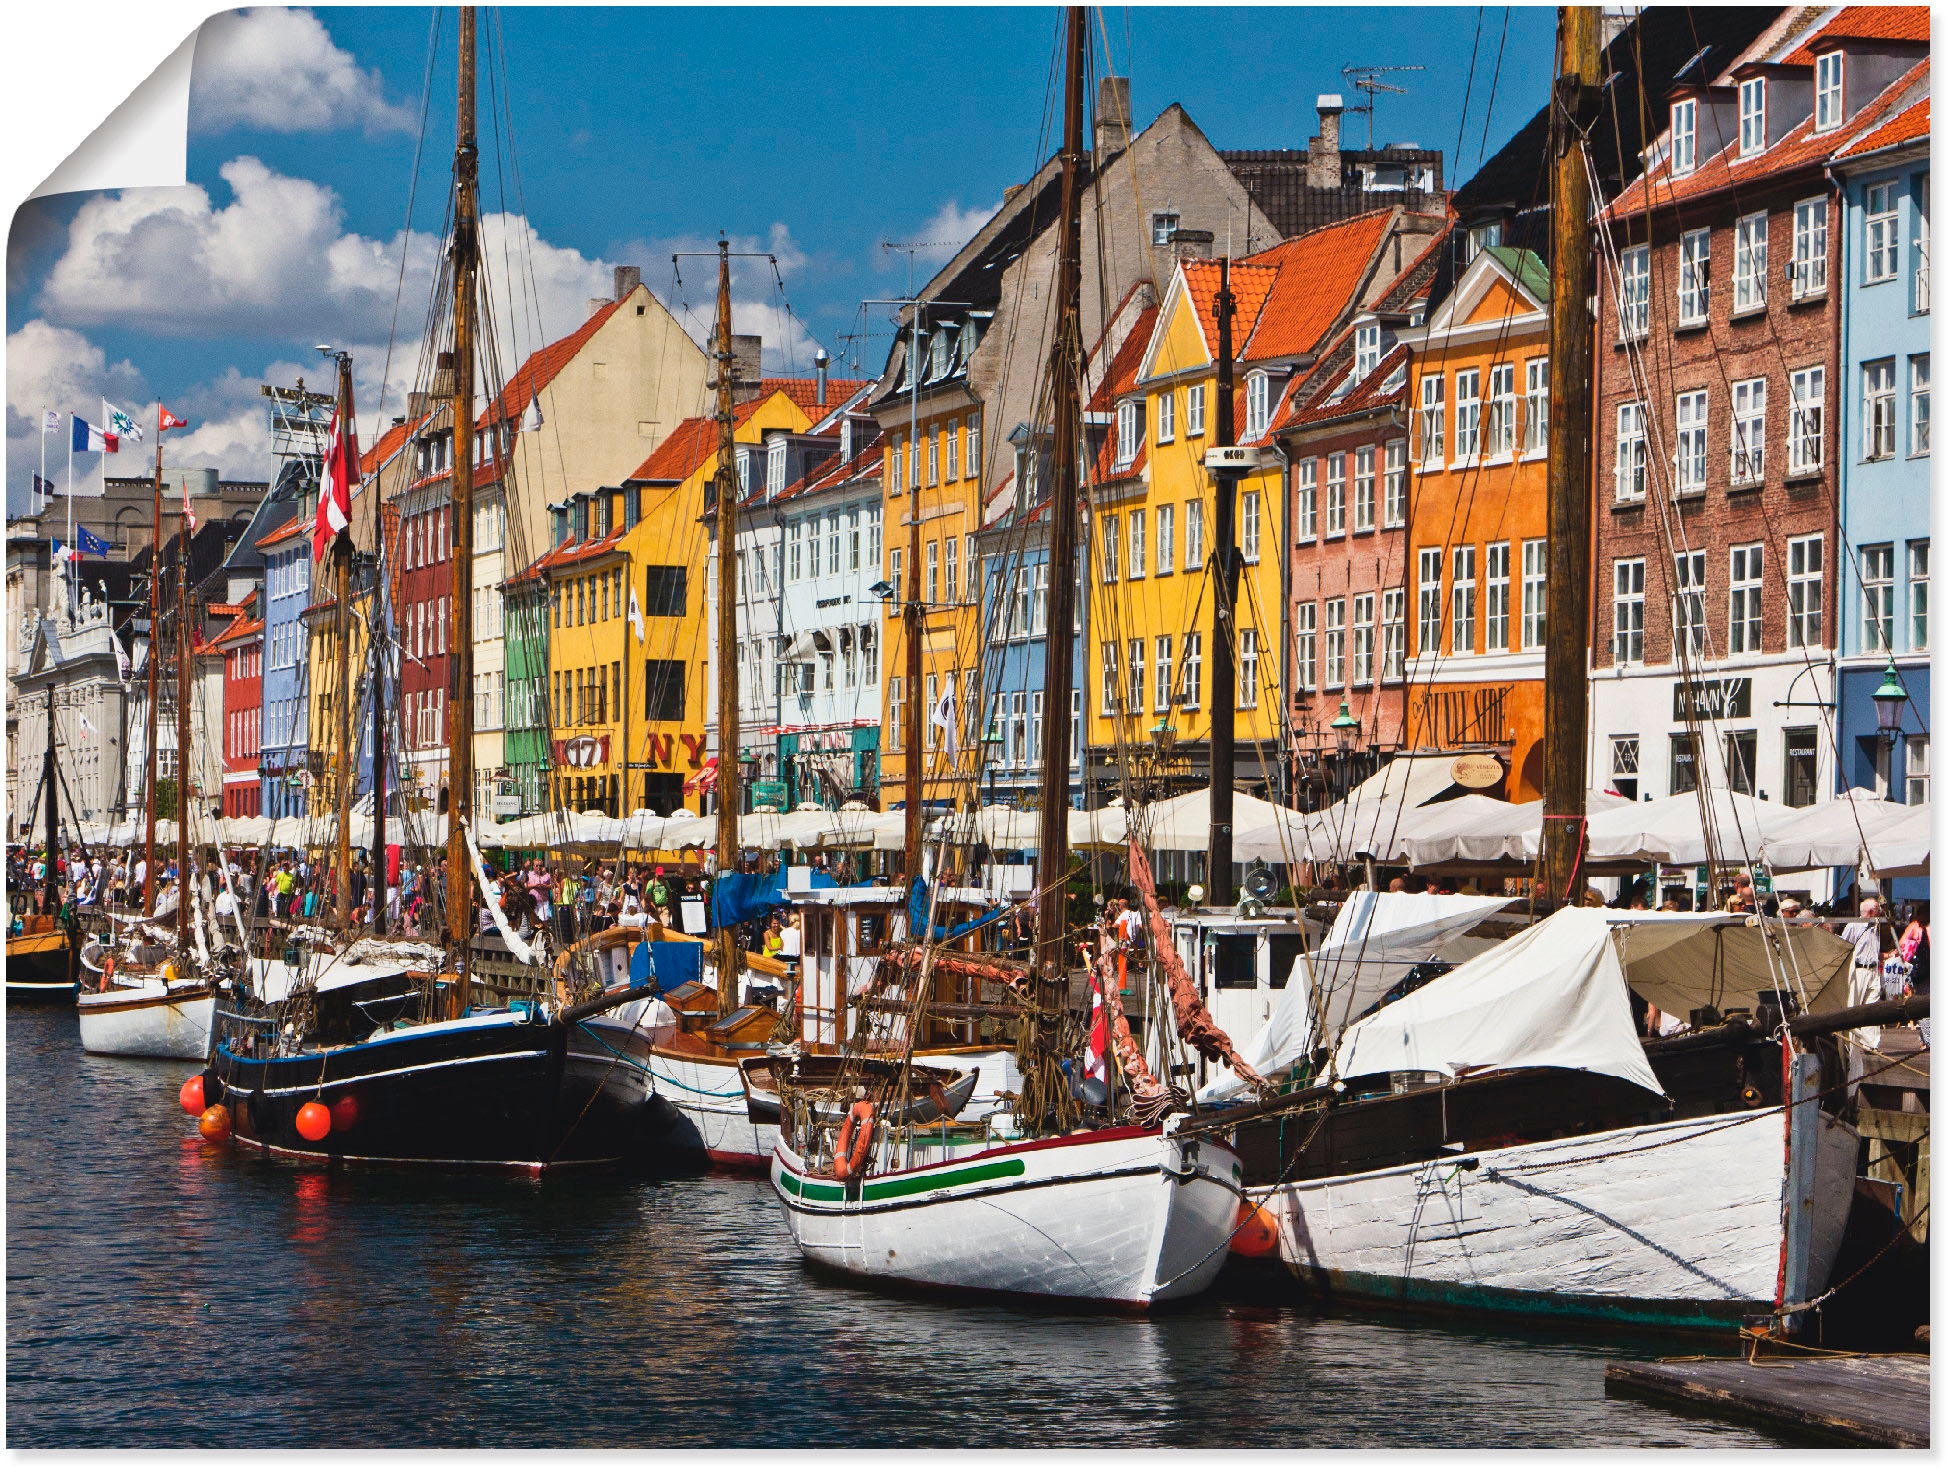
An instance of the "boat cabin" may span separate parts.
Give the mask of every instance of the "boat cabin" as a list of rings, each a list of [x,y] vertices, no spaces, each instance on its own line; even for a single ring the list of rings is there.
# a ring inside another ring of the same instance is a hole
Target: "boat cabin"
[[[802,1041],[812,1049],[837,1050],[850,1035],[854,1024],[846,1000],[869,987],[905,904],[905,888],[889,886],[848,886],[786,891],[789,898],[801,910],[802,941],[800,1014]]]
[[[1174,945],[1214,1020],[1241,1046],[1255,1035],[1270,1017],[1278,995],[1288,986],[1298,955],[1317,946],[1323,933],[1319,926],[1291,908],[1200,907],[1194,910],[1164,911]],[[1201,1088],[1214,1066],[1198,1058],[1195,1085]]]

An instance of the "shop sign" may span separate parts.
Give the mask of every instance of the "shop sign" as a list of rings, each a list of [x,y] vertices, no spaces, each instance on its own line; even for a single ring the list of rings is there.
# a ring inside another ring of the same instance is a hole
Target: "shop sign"
[[[1424,746],[1504,745],[1508,740],[1506,701],[1512,689],[1511,685],[1457,689],[1436,689],[1424,691],[1419,700],[1420,728],[1417,739]]]
[[[609,736],[582,736],[558,740],[553,743],[554,760],[557,767],[586,769],[606,765],[609,759]]]
[[[1749,676],[1699,681],[1680,682],[1674,687],[1673,719],[1680,721],[1692,720],[1749,719],[1751,708],[1751,681]]]
[[[1493,755],[1486,753],[1469,753],[1456,757],[1451,764],[1451,779],[1458,785],[1475,790],[1484,789],[1493,786],[1501,780],[1504,772],[1501,762]]]

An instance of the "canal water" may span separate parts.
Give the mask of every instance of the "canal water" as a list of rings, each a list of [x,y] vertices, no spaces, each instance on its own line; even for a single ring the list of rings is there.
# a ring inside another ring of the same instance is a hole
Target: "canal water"
[[[16,1447],[735,1446],[1739,1446],[1776,1444],[1749,1430],[1604,1397],[1605,1360],[1692,1347],[1411,1319],[1317,1313],[1281,1302],[1277,1280],[1230,1274],[1207,1300],[1148,1319],[888,1296],[805,1270],[764,1181],[717,1176],[554,1183],[294,1172],[204,1144],[174,1098],[191,1065],[86,1057],[69,1008],[7,1008],[7,1437]]]

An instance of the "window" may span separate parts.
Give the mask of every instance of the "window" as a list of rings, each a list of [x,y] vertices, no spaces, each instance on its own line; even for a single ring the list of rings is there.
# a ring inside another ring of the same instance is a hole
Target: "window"
[[[1739,151],[1741,156],[1748,157],[1763,151],[1766,141],[1766,91],[1764,78],[1752,78],[1741,83],[1739,87]]]
[[[1389,681],[1403,680],[1405,655],[1405,591],[1402,587],[1384,590],[1382,597],[1382,679]]]
[[[1120,712],[1120,680],[1118,660],[1118,646],[1112,641],[1103,641],[1100,646],[1101,660],[1101,678],[1100,715],[1111,718]]]
[[[950,605],[959,602],[959,540],[948,536],[944,541],[944,584],[943,588],[944,602]]]
[[[1930,649],[1929,612],[1929,568],[1930,542],[1925,539],[1907,543],[1908,576],[1909,649],[1917,653]]]
[[[1892,544],[1860,546],[1859,557],[1861,590],[1862,648],[1866,653],[1884,653],[1891,649],[1894,579],[1894,550]]]
[[[1522,551],[1522,612],[1521,645],[1524,649],[1537,650],[1544,646],[1546,634],[1547,544],[1545,539],[1524,540]]]
[[[1300,462],[1298,469],[1297,502],[1297,542],[1304,543],[1315,541],[1317,534],[1317,481],[1318,463],[1316,459],[1308,459]]]
[[[1244,434],[1246,439],[1255,439],[1263,435],[1268,426],[1271,407],[1271,385],[1269,375],[1262,371],[1254,371],[1247,375],[1246,386],[1246,421]]]
[[[1509,619],[1511,596],[1511,543],[1500,542],[1489,544],[1486,549],[1486,596],[1485,613],[1486,651],[1491,652],[1506,652],[1509,647]]]
[[[1453,654],[1474,653],[1476,646],[1476,549],[1470,545],[1457,547],[1452,550],[1451,610],[1452,626],[1451,650]]]
[[[1512,456],[1515,440],[1515,415],[1514,368],[1512,364],[1497,364],[1491,368],[1489,379],[1489,406],[1486,453],[1491,457]]]
[[[1679,655],[1703,656],[1707,649],[1707,630],[1705,610],[1705,552],[1700,551],[1678,552],[1674,559],[1674,590],[1672,602],[1672,623],[1675,652]]]
[[[1404,527],[1406,518],[1406,482],[1405,477],[1406,445],[1404,440],[1397,439],[1386,442],[1385,450],[1384,523],[1387,528]]]
[[[1618,502],[1642,501],[1646,493],[1647,473],[1647,445],[1644,405],[1640,403],[1623,403],[1618,406],[1615,477],[1615,495]]]
[[[1790,271],[1790,287],[1793,301],[1824,294],[1827,283],[1827,205],[1823,198],[1816,198],[1798,202],[1793,209],[1793,252]]]
[[[1355,328],[1355,362],[1351,382],[1361,382],[1376,369],[1381,356],[1381,328],[1377,322],[1363,322]]]
[[[1684,99],[1672,104],[1671,117],[1670,171],[1674,175],[1683,175],[1694,171],[1696,164],[1696,100]]]
[[[1893,359],[1887,358],[1862,364],[1862,373],[1864,460],[1889,459],[1895,452],[1895,375]]]
[[[1760,484],[1764,476],[1767,380],[1759,378],[1737,382],[1732,385],[1733,411],[1733,429],[1730,476],[1733,486]]]
[[[1694,739],[1688,734],[1677,734],[1670,737],[1670,795],[1674,796],[1696,791],[1698,786],[1698,778]]]
[[[1930,454],[1930,354],[1920,354],[1909,357],[1909,430],[1908,453],[1912,456],[1924,456]]]
[[[1261,541],[1260,504],[1260,493],[1254,489],[1243,493],[1239,498],[1240,543],[1243,560],[1247,565],[1256,565],[1260,560]]]
[[[1813,727],[1785,728],[1783,732],[1784,761],[1783,802],[1787,807],[1806,807],[1817,802],[1817,783],[1817,729]]]
[[[1623,340],[1628,341],[1642,337],[1647,333],[1650,307],[1649,287],[1650,265],[1648,245],[1624,249],[1620,255],[1619,329]]]
[[[1756,791],[1755,779],[1757,738],[1756,731],[1727,732],[1724,739],[1725,762],[1729,788],[1732,792],[1750,795]]]
[[[1503,236],[1503,222],[1498,219],[1468,228],[1466,239],[1466,260],[1470,263],[1481,251],[1501,245]]]
[[[1863,279],[1868,285],[1897,277],[1899,266],[1899,208],[1897,186],[1893,180],[1868,186],[1865,197],[1865,257]]]
[[[1336,452],[1327,457],[1325,533],[1328,537],[1343,536],[1345,529],[1346,458],[1344,452]]]
[[[1676,405],[1677,441],[1673,495],[1702,494],[1706,479],[1708,394],[1706,389],[1677,394]]]
[[[831,574],[836,575],[840,569],[841,531],[839,514],[834,511],[825,518],[825,536],[827,571]]]
[[[1438,548],[1421,548],[1418,560],[1418,649],[1423,657],[1439,653],[1441,632],[1442,570],[1442,550]]]
[[[1309,601],[1294,606],[1294,657],[1296,681],[1299,691],[1317,690],[1317,603]]]
[[[1454,376],[1454,455],[1456,462],[1462,463],[1479,458],[1481,443],[1480,372],[1476,369],[1457,371]]]
[[[1126,470],[1132,465],[1142,446],[1143,430],[1142,406],[1139,400],[1125,399],[1117,405],[1117,446],[1113,469],[1119,472]]]
[[[1119,574],[1120,552],[1120,518],[1112,513],[1101,517],[1102,565],[1102,581],[1109,584],[1117,581]]]
[[[1825,387],[1825,369],[1821,366],[1795,371],[1791,375],[1791,416],[1788,461],[1789,472],[1795,475],[1815,472],[1822,467]]]
[[[903,678],[891,677],[887,682],[889,719],[886,740],[888,749],[898,751],[903,749],[906,723]]]
[[[1843,94],[1844,52],[1835,50],[1819,56],[1816,61],[1815,84],[1815,130],[1823,132],[1838,126],[1844,121]]]
[[[1905,802],[1911,805],[1927,804],[1930,800],[1930,737],[1924,733],[1904,737],[1906,763]]]
[[[1145,709],[1145,645],[1142,639],[1133,639],[1128,644],[1127,712],[1132,715],[1140,714]]]
[[[1444,405],[1444,376],[1430,373],[1421,379],[1418,419],[1419,437],[1419,462],[1425,466],[1438,469],[1444,458],[1445,430]]]
[[[1175,438],[1175,398],[1174,389],[1169,389],[1156,396],[1156,438],[1158,443],[1172,443]]]
[[[1355,595],[1353,599],[1353,657],[1352,678],[1354,685],[1371,686],[1374,676],[1376,595],[1369,592]]]
[[[1142,509],[1131,509],[1128,514],[1128,577],[1132,580],[1141,579],[1147,576],[1147,512]]]
[[[1613,572],[1613,606],[1614,634],[1612,648],[1614,661],[1617,665],[1642,664],[1644,654],[1645,558],[1617,559]]]
[[[1791,539],[1788,543],[1788,648],[1820,648],[1823,643],[1823,538],[1821,533]]]
[[[1180,224],[1180,215],[1176,213],[1155,212],[1151,216],[1151,233],[1152,245],[1165,246],[1172,243],[1174,235]]]
[[[887,601],[893,605],[902,604],[905,600],[903,590],[903,548],[890,548],[888,581],[891,591]]]
[[[845,511],[845,528],[848,571],[859,571],[861,564],[861,513],[859,508],[854,507]],[[871,565],[877,567],[877,561],[875,556]]]
[[[980,472],[980,442],[981,426],[980,415],[971,413],[965,423],[965,442],[964,471],[966,478],[976,479]]]
[[[937,541],[929,541],[926,545],[925,559],[926,563],[925,576],[925,603],[936,605],[939,601],[939,545]],[[817,568],[814,557],[814,574]]]
[[[1754,654],[1762,651],[1762,599],[1763,543],[1751,543],[1730,547],[1729,552],[1730,573],[1728,646],[1731,653]]]
[[[922,749],[930,752],[938,749],[940,727],[935,724],[935,717],[940,711],[939,677],[929,672],[924,678],[925,705],[920,713],[922,728]]]
[[[1619,795],[1633,801],[1637,799],[1640,761],[1640,739],[1636,734],[1611,736],[1610,741],[1610,787]]]
[[[801,580],[803,575],[803,523],[793,522],[788,528],[786,535],[786,579],[793,582]]]
[[[685,681],[687,664],[680,660],[645,660],[643,667],[645,720],[680,723],[685,717]]]
[[[1707,323],[1709,307],[1710,230],[1705,228],[1683,232],[1680,240],[1678,298],[1678,326],[1699,326]]]
[[[1766,280],[1768,260],[1767,214],[1759,212],[1740,218],[1736,223],[1734,233],[1734,314],[1762,310],[1766,304]]]
[[[766,479],[766,494],[773,497],[784,490],[787,460],[787,444],[783,438],[774,438],[767,448]]]
[[[1345,682],[1346,601],[1343,597],[1325,601],[1325,656],[1324,684],[1327,689],[1340,688]]]
[[[1035,566],[1035,579],[1032,597],[1030,631],[1034,637],[1045,637],[1047,630],[1047,597],[1049,565],[1044,561]],[[1079,621],[1080,611],[1078,607],[1077,616]]]
[[[1193,500],[1185,503],[1185,556],[1183,565],[1186,571],[1200,569],[1204,563],[1203,505],[1200,500]]]
[[[1205,385],[1198,384],[1187,388],[1185,392],[1186,437],[1201,437],[1204,433]]]
[[[1174,573],[1175,543],[1175,506],[1167,503],[1156,508],[1156,574],[1160,577]]]
[[[1182,709],[1194,711],[1200,709],[1202,656],[1201,651],[1201,634],[1196,632],[1184,634],[1184,643],[1182,667],[1182,693],[1178,704]]]
[[[1256,709],[1258,702],[1258,670],[1259,658],[1258,635],[1256,629],[1243,629],[1239,631],[1238,682],[1237,709]]]
[[[950,482],[960,479],[959,470],[960,433],[957,421],[948,420],[945,430],[945,479]]]
[[[1166,713],[1171,706],[1173,667],[1172,663],[1173,641],[1169,635],[1158,635],[1155,639],[1155,683],[1153,708],[1156,713]]]
[[[1930,173],[1921,173],[1914,178],[1913,193],[1915,210],[1913,284],[1913,310],[1917,315],[1930,312]]]
[[[1359,532],[1371,532],[1374,528],[1376,481],[1376,448],[1372,446],[1360,446],[1355,453],[1353,528]]]
[[[938,481],[940,436],[936,433],[926,438],[926,486],[931,487],[937,485]],[[942,338],[935,341],[945,340]]]

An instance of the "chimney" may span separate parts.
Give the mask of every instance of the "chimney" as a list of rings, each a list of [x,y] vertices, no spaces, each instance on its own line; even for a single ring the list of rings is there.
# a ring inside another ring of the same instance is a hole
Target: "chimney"
[[[1319,135],[1310,139],[1307,184],[1312,188],[1337,190],[1342,186],[1340,149],[1341,121],[1344,105],[1340,94],[1321,94],[1316,103],[1319,119]]]
[[[1208,259],[1214,256],[1214,232],[1209,230],[1186,229],[1179,226],[1172,234],[1172,250],[1175,259]]]
[[[592,297],[588,299],[587,317],[592,317],[603,308],[610,304],[609,299]]]
[[[746,402],[757,396],[761,389],[762,369],[762,341],[759,335],[733,334],[731,340],[733,397],[736,402]]]
[[[614,299],[617,303],[622,301],[641,284],[641,269],[635,266],[619,265],[614,268]]]
[[[430,391],[435,399],[450,398],[454,391],[455,381],[455,365],[454,354],[449,350],[438,352]]]
[[[823,407],[827,400],[827,382],[829,362],[829,354],[820,347],[815,356],[816,405]]]
[[[1128,77],[1106,76],[1099,81],[1095,117],[1095,150],[1098,156],[1106,158],[1123,150],[1128,146],[1131,129],[1130,98],[1130,83]]]

